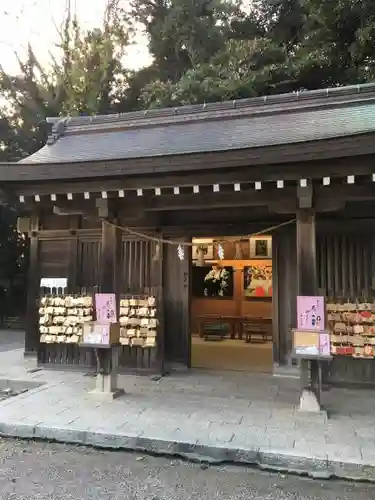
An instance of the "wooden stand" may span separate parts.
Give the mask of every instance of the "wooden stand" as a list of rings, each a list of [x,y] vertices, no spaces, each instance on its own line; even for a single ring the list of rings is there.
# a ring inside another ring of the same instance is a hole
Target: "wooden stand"
[[[86,344],[80,344],[84,347],[93,347],[97,363],[96,387],[89,393],[105,400],[110,401],[124,395],[124,390],[118,388],[118,378],[113,361],[113,346],[98,346]]]

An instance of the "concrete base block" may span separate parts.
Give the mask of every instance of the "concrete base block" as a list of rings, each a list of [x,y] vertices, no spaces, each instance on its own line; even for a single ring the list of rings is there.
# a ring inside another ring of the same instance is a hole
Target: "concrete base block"
[[[300,397],[300,404],[299,409],[301,412],[320,413],[321,413],[321,407],[315,394],[311,391],[307,389],[303,389],[303,390]]]
[[[118,388],[117,380],[118,378],[116,374],[112,373],[113,374],[97,374],[95,384],[95,389],[88,392],[93,395],[101,398],[105,401],[112,401],[112,400],[122,396],[125,394],[124,390]]]
[[[89,390],[89,394],[99,398],[104,401],[111,401],[125,395],[125,393],[123,389],[117,389],[110,391],[103,391],[97,388],[94,389],[90,391]]]

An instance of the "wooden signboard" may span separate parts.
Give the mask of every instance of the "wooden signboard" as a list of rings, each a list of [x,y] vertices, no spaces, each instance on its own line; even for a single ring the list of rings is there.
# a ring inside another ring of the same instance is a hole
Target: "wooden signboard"
[[[293,348],[295,356],[306,359],[331,359],[330,346],[330,341],[329,332],[325,331],[315,331],[299,330],[293,330]]]
[[[103,347],[110,347],[113,345],[119,344],[120,330],[119,324],[107,323],[92,322],[84,324],[83,333],[83,339],[82,346]]]

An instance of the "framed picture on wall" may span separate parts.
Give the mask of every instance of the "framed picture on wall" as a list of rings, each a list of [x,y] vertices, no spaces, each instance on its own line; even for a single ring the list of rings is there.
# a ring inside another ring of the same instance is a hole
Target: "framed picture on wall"
[[[272,258],[272,238],[265,236],[261,236],[255,237],[250,238],[249,243],[249,255],[250,259],[261,259]]]
[[[244,267],[244,297],[250,299],[272,299],[272,264],[255,264]]]
[[[213,240],[211,239],[195,239],[194,237],[193,241],[192,252],[192,259],[193,261],[198,260],[199,256],[198,253],[200,248],[201,250],[202,248],[204,255],[204,259],[205,261],[209,260],[213,260],[214,256]]]
[[[192,293],[193,297],[202,298],[232,298],[234,289],[233,278],[233,268],[228,266],[219,266],[214,264],[214,265],[197,266],[193,265],[192,270]]]

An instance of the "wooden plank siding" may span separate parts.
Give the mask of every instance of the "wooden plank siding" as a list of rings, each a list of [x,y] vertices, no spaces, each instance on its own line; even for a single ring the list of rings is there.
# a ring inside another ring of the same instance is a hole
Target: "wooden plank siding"
[[[153,242],[139,240],[122,235],[118,286],[120,295],[134,295],[155,293],[157,284],[158,272],[158,267],[152,258],[155,247]],[[69,290],[78,293],[94,293],[99,290],[101,263],[101,234],[97,231],[82,233],[78,229],[77,238],[76,282],[69,285]],[[72,345],[69,346],[47,344],[39,346],[39,364],[51,368],[93,370],[95,365],[91,350]],[[69,269],[71,242],[72,238],[67,235],[65,240],[62,233],[58,240],[41,240],[42,250],[39,255],[41,266],[41,276],[53,277],[62,276],[68,276]],[[160,366],[160,356],[158,357],[155,349],[138,347],[132,348],[122,345],[119,349],[119,372],[137,372],[157,372]]]
[[[143,241],[138,239],[123,236],[121,250],[121,259],[122,265],[120,294],[149,294],[153,285],[152,274],[152,257],[154,246],[153,242],[149,241]]]
[[[373,267],[373,260],[375,256],[372,256],[373,237],[369,235],[333,234],[323,234],[318,236],[317,245],[317,264],[319,288],[325,291],[328,296],[338,296],[355,298],[362,295],[367,296],[371,295],[371,275]]]
[[[68,277],[68,292],[73,293],[91,293],[96,291],[99,282],[101,241],[99,232],[82,233],[78,230],[73,236],[70,231],[61,231],[59,235],[53,235],[55,239],[44,239],[49,235],[41,233],[39,260],[40,264],[40,277]],[[95,360],[91,349],[83,348],[73,345],[40,344],[38,351],[38,364],[46,368],[90,371],[94,370]],[[73,260],[76,255],[76,261]]]
[[[359,234],[355,232],[355,227],[350,224],[326,231],[324,226],[317,223],[317,241],[316,245],[317,261],[318,287],[325,294],[337,297],[346,297],[371,296],[372,275],[375,269],[375,238],[363,233]],[[294,228],[287,228],[277,232],[273,239],[274,272],[278,274],[274,281],[274,316],[273,320],[274,330],[274,361],[282,365],[289,364],[291,360],[292,348],[291,330],[296,324],[296,297],[297,293],[296,258],[296,236]],[[358,384],[371,385],[375,384],[375,364],[374,360],[355,359],[348,357],[335,357],[325,372],[325,382],[329,384],[338,385]]]
[[[157,262],[153,262],[153,255],[155,251],[155,244],[151,241],[140,240],[123,234],[121,245],[121,275],[119,292],[121,296],[150,294],[154,294],[157,283],[155,273],[159,264],[161,267],[161,259]],[[160,368],[160,361],[157,350],[152,348],[121,346],[119,349],[119,372],[126,372],[133,371],[138,373],[147,372],[158,372]]]
[[[364,234],[359,235],[333,233],[318,235],[317,246],[317,264],[319,288],[325,291],[328,296],[343,297],[343,298],[372,297],[372,273],[375,257],[372,251],[375,239],[373,236]],[[375,360],[355,359],[348,357],[335,357],[329,366],[325,381],[334,385],[348,385],[352,384],[375,385]]]

